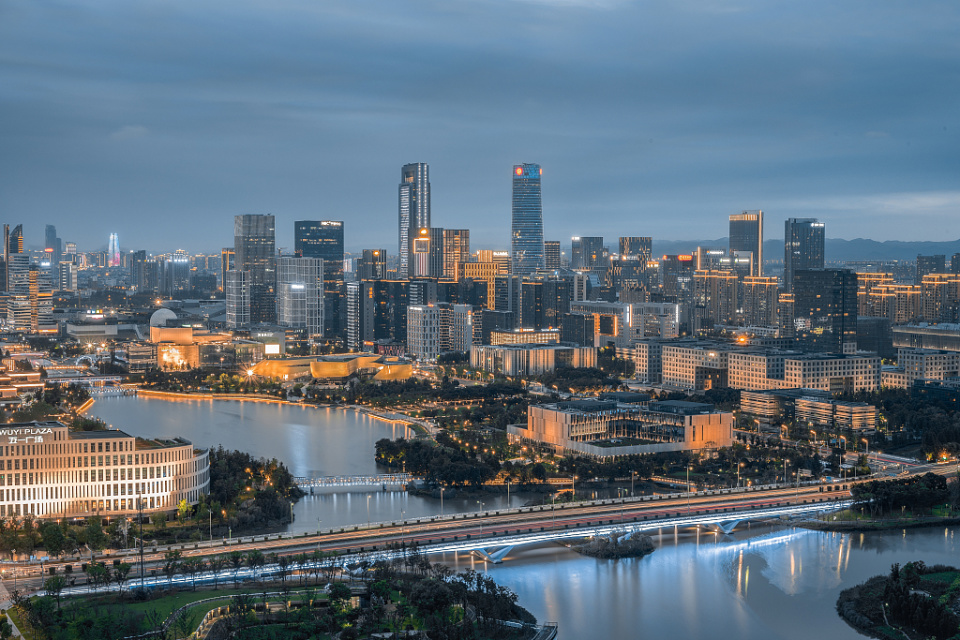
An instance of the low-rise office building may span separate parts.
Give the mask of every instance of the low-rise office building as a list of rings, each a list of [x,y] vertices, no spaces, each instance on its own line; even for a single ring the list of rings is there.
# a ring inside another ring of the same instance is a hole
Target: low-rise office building
[[[483,345],[475,346],[470,350],[471,367],[491,373],[514,377],[537,375],[554,371],[558,367],[595,368],[597,363],[597,350],[592,347],[582,347],[560,344],[543,345],[539,344],[528,344],[524,345]]]
[[[832,399],[826,390],[802,389],[788,389],[741,391],[740,406],[741,413],[767,425],[777,422],[795,421],[815,426],[859,431],[875,429],[878,417],[878,411],[876,407],[867,403],[843,401]]]
[[[134,515],[138,510],[138,498],[145,512],[174,511],[182,500],[195,505],[209,490],[210,480],[208,450],[196,450],[189,441],[180,438],[169,440],[136,438],[118,430],[73,431],[59,422],[33,422],[4,425],[0,430],[0,517],[33,516],[39,518],[67,518],[97,515],[108,517]]]

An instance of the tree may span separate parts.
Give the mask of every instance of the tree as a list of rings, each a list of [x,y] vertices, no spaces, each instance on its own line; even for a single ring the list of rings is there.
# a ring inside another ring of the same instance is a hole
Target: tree
[[[453,591],[444,583],[434,579],[426,579],[418,582],[410,592],[409,600],[413,603],[422,617],[441,614],[446,611],[453,602]]]
[[[265,557],[263,553],[255,549],[247,553],[246,562],[248,566],[256,576],[265,563]]]
[[[287,573],[293,563],[294,559],[286,555],[282,555],[276,558],[276,563],[279,567],[281,574],[281,584],[285,587],[286,583]]]
[[[55,523],[48,523],[41,528],[41,537],[43,546],[51,556],[59,556],[64,553],[67,540],[59,524]]]
[[[345,584],[341,582],[337,582],[332,584],[329,590],[328,596],[332,607],[339,611],[343,610],[344,602],[350,599],[352,595],[351,589]]]
[[[214,582],[214,589],[218,589],[218,584],[221,571],[227,566],[228,560],[224,555],[216,555],[208,559],[208,565],[210,570],[213,574]]]
[[[129,563],[123,562],[114,567],[112,578],[117,585],[119,595],[122,599],[123,588],[127,581],[132,567]]]
[[[109,541],[107,534],[103,531],[102,521],[99,516],[95,516],[88,519],[84,532],[87,546],[94,551],[101,551],[106,547]]]
[[[149,518],[152,525],[157,529],[163,529],[166,527],[167,517],[167,513],[158,512],[157,513],[151,514]]]
[[[194,557],[195,558],[190,558],[182,562],[181,566],[184,572],[190,577],[193,590],[196,590],[196,577],[198,574],[203,572],[206,567],[206,563],[202,558]]]
[[[236,550],[230,552],[228,555],[228,560],[230,565],[234,572],[234,579],[235,585],[238,584],[238,576],[240,569],[244,566],[245,560],[245,553]]]
[[[185,522],[190,513],[191,509],[189,504],[185,498],[179,502],[177,510],[177,519],[181,527]]]
[[[44,583],[44,589],[48,595],[52,595],[56,599],[58,611],[60,608],[60,598],[62,590],[66,587],[66,580],[61,576],[54,576],[47,579]]]
[[[107,569],[103,563],[94,563],[87,566],[88,586],[92,588],[96,588],[105,584],[109,578]]]

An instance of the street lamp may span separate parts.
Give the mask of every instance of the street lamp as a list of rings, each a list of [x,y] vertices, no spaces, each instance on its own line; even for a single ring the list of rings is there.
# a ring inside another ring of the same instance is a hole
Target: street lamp
[[[740,462],[738,465],[738,470],[737,468],[738,476],[738,482],[737,487],[739,490],[741,483],[741,471],[745,464],[744,462]]]
[[[482,514],[484,503],[481,501],[477,501],[478,506],[480,504],[479,511],[481,513],[480,522],[480,535],[482,538],[483,532],[482,528],[483,526],[483,521]]]
[[[687,505],[688,515],[691,509],[690,502],[690,483],[689,479],[690,467],[689,463],[686,466],[686,475]]]
[[[634,482],[636,475],[636,471],[631,471],[631,491],[630,496],[634,498]]]
[[[370,500],[372,496],[369,493],[366,498],[366,506],[367,514],[368,526],[370,526],[370,512],[369,508]]]
[[[444,512],[443,499],[445,488],[441,486],[440,490],[441,510],[441,518],[445,517],[444,516]]]

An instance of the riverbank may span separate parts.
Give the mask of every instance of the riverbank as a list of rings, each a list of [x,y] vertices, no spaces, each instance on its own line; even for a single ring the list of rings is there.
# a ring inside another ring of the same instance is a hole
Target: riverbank
[[[249,394],[209,393],[193,393],[161,391],[145,389],[138,389],[137,396],[174,401],[181,400],[223,400],[285,405],[321,409],[337,409],[352,410],[390,424],[402,424],[419,434],[429,435],[430,431],[428,425],[404,414],[377,411],[361,405],[322,405],[303,402],[294,402],[273,397]],[[89,399],[90,407],[94,399]],[[84,409],[90,409],[86,404]]]
[[[893,519],[885,519],[877,520],[869,519],[826,521],[811,521],[796,523],[798,527],[819,531],[853,533],[918,528],[923,528],[956,525],[960,524],[960,517],[931,517],[927,518]]]

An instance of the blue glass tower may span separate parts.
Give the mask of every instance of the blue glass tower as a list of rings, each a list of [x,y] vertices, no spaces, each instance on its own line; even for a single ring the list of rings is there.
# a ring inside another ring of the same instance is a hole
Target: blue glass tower
[[[512,273],[516,275],[527,275],[545,267],[542,214],[541,185],[542,170],[538,164],[524,163],[513,167],[512,212]]]

